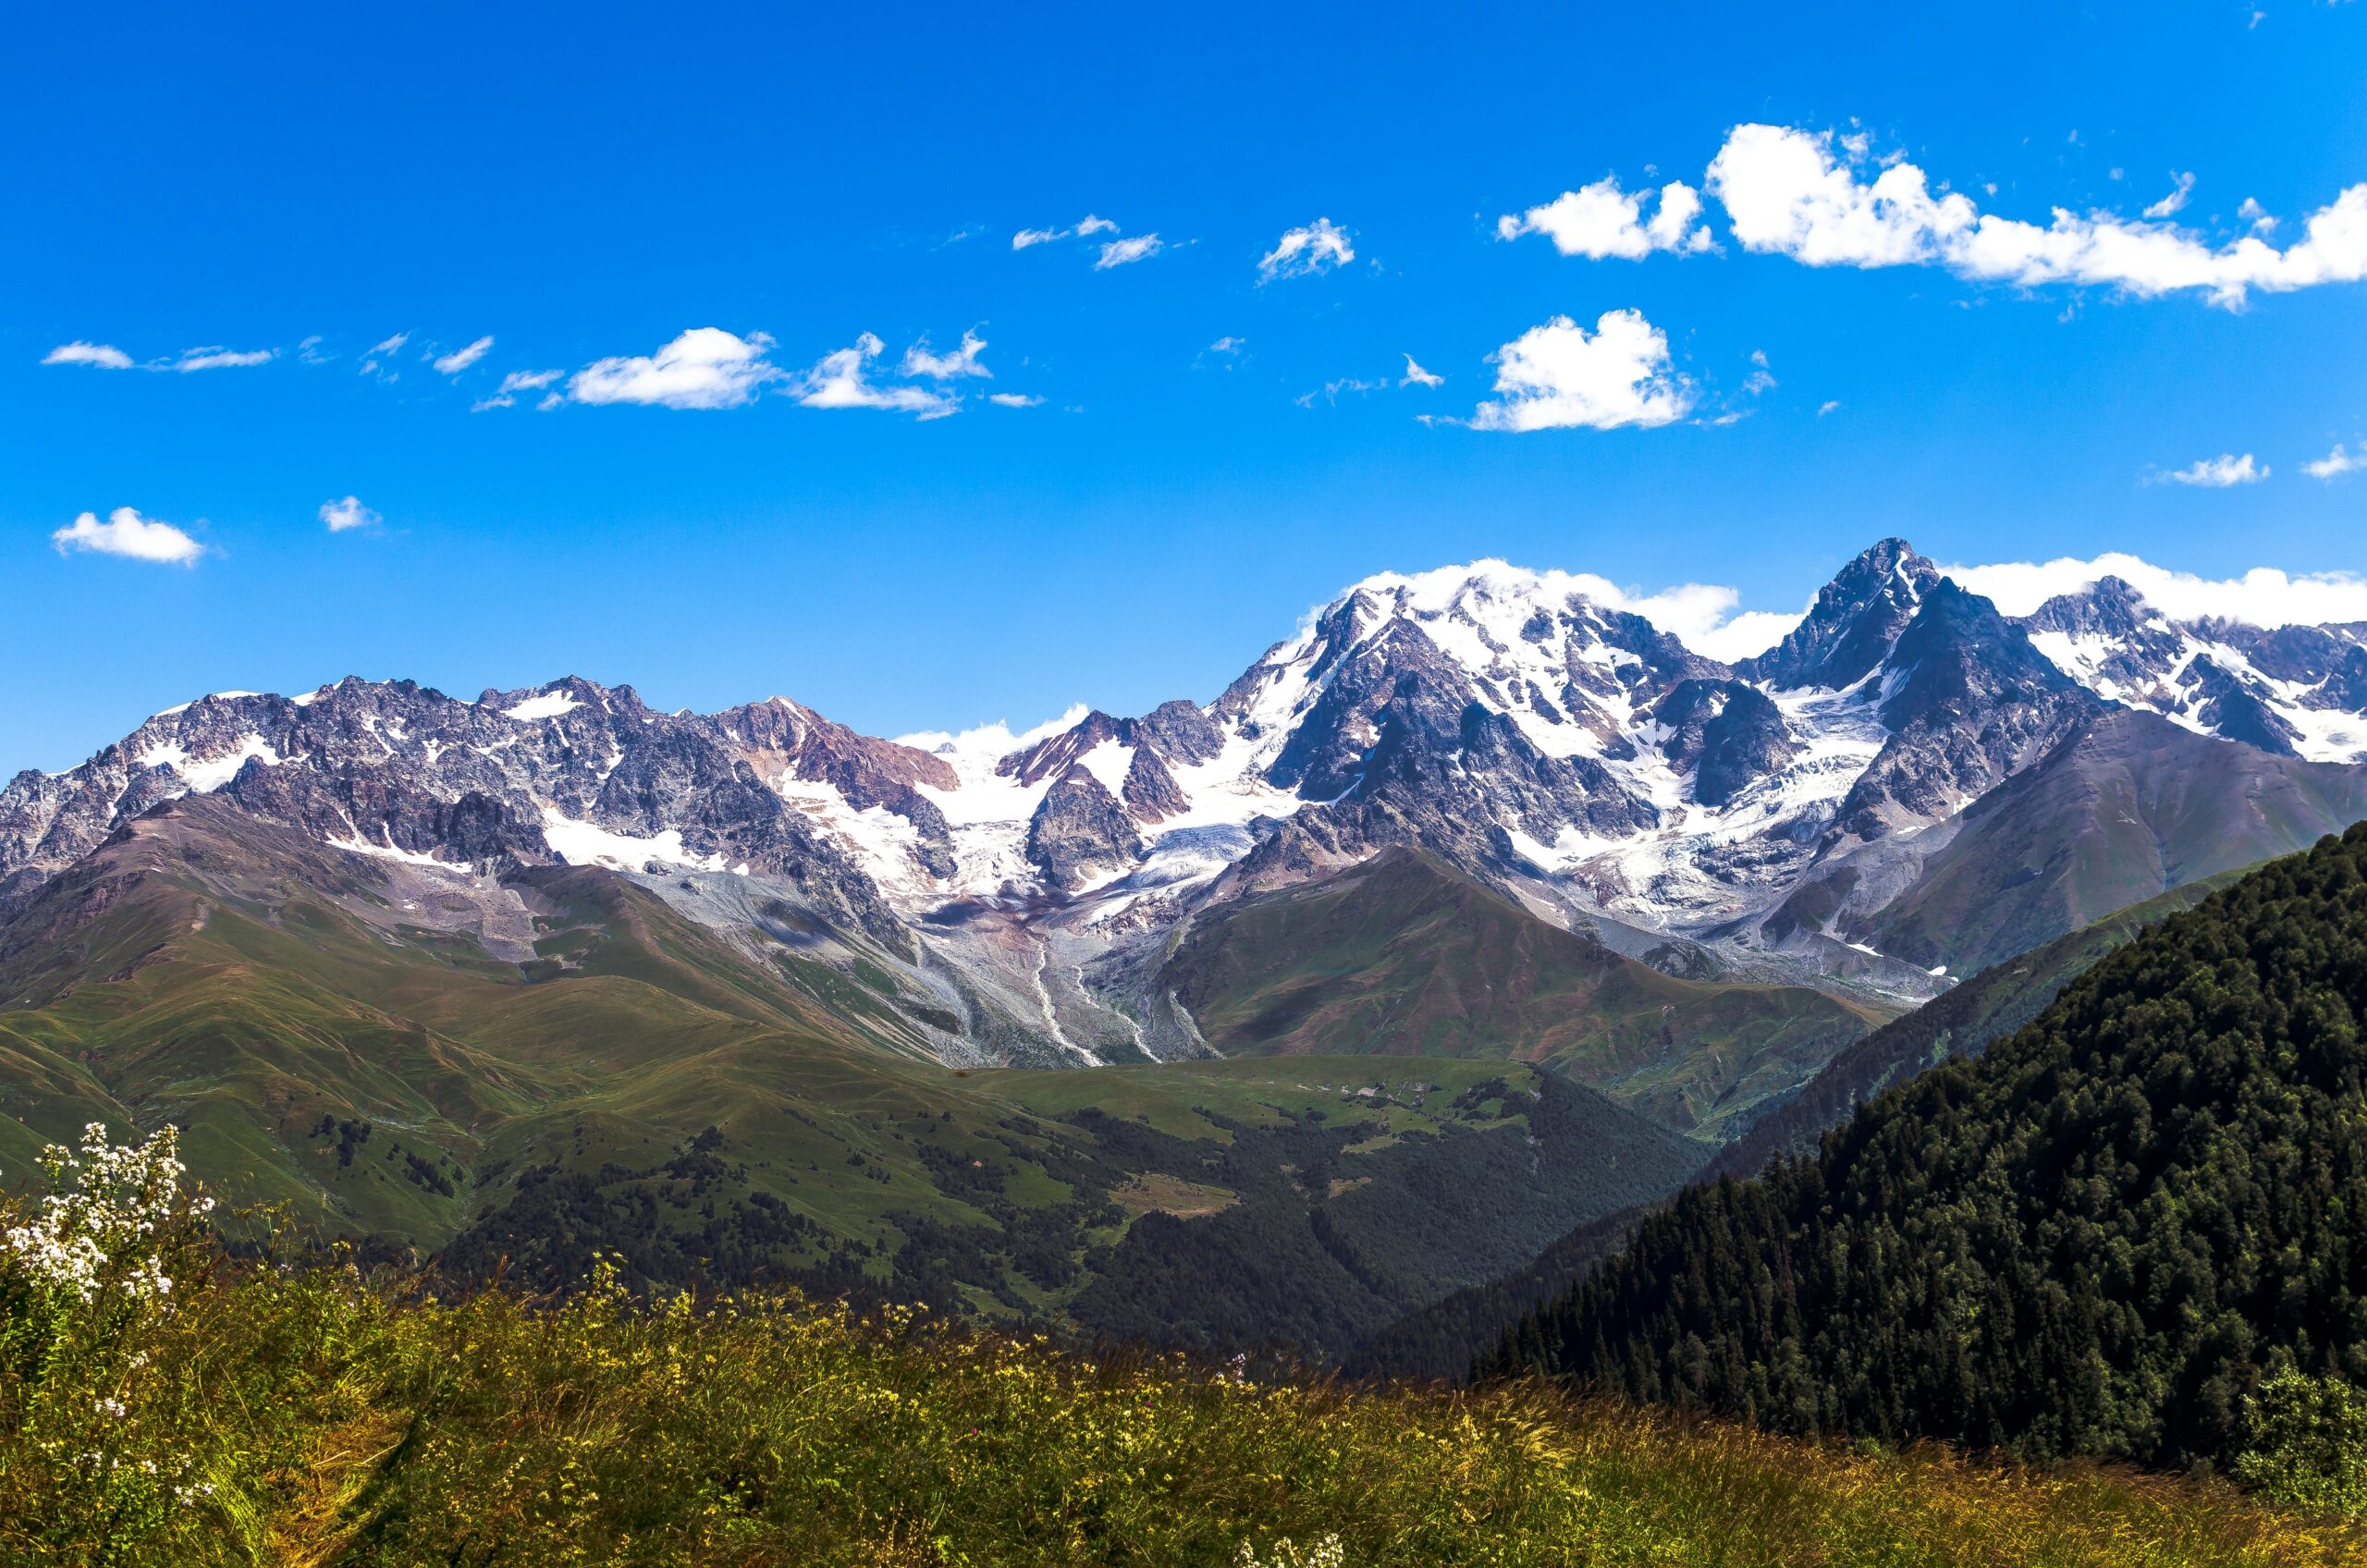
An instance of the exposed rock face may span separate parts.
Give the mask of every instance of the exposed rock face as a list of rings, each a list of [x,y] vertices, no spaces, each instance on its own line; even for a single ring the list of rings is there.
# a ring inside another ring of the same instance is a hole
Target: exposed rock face
[[[1738,680],[1691,679],[1681,682],[1651,709],[1654,720],[1670,730],[1660,750],[1673,766],[1695,771],[1695,800],[1715,808],[1729,804],[1751,782],[1773,775],[1799,752],[1778,706],[1760,690]]]
[[[651,866],[747,867],[795,886],[832,917],[904,952],[911,936],[865,874],[759,778],[747,751],[716,717],[656,714],[628,686],[609,690],[572,678],[536,691],[489,693],[472,704],[407,681],[374,683],[350,679],[297,699],[241,694],[211,697],[162,715],[67,776],[23,775],[0,796],[0,898],[19,899],[153,803],[190,792],[223,791],[248,811],[357,851],[463,863],[594,859],[636,871]],[[793,776],[796,753],[769,753]]]
[[[2006,777],[2032,764],[2099,709],[2098,700],[2034,649],[2025,630],[2005,620],[1988,601],[1944,579],[1932,586],[1886,656],[1887,675],[1878,714],[1892,737],[1842,804],[1836,833],[1861,839],[1875,839],[1906,822],[1946,816]]]
[[[1781,690],[1809,687],[1846,688],[1861,680],[1882,663],[1920,607],[1924,596],[1941,581],[1936,568],[1900,538],[1881,541],[1850,562],[1821,593],[1806,618],[1774,650],[1735,667],[1743,677]]]
[[[1062,891],[1073,890],[1095,871],[1128,866],[1141,856],[1143,845],[1132,816],[1088,769],[1073,763],[1046,793],[1028,827],[1027,857],[1043,870],[1049,884]]]
[[[2178,623],[2164,616],[2121,579],[2106,577],[2079,592],[2050,600],[2025,621],[2042,653],[2103,698],[2157,713],[2193,729],[2275,753],[2323,761],[2351,761],[2367,754],[2367,639],[2357,625],[2258,627],[2215,618]]]

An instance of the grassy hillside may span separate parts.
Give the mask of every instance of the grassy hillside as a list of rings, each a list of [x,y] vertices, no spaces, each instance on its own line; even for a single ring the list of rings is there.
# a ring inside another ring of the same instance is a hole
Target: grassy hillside
[[[713,1288],[791,1279],[813,1289],[1197,1346],[1269,1346],[1325,1358],[1420,1303],[1512,1268],[1575,1223],[1672,1191],[1699,1161],[1699,1147],[1531,1064],[1302,1059],[1100,1070],[957,1073],[899,1053],[886,971],[819,962],[806,947],[778,947],[770,969],[627,880],[592,870],[534,872],[484,900],[525,899],[521,962],[503,962],[460,930],[428,928],[373,865],[192,801],[149,818],[51,889],[0,941],[0,1187],[22,1186],[39,1146],[98,1119],[117,1129],[180,1125],[190,1165],[238,1204],[274,1203],[321,1235],[351,1237],[375,1256],[435,1256],[453,1273],[563,1284],[609,1252],[636,1281]]]
[[[1503,1059],[1547,1063],[1668,1124],[1715,1143],[1754,1107],[1797,1085],[1883,1018],[1805,987],[1707,983],[1674,978],[1530,915],[1499,894],[1416,851],[1400,848],[1320,880],[1243,900],[1199,914],[1162,971],[1159,984],[1190,1009],[1205,1038],[1228,1054],[1360,1053]]]
[[[2085,1467],[2043,1472],[1968,1462],[1934,1447],[1891,1452],[1801,1442],[1518,1388],[1469,1394],[1256,1382],[1174,1359],[1068,1354],[900,1312],[866,1320],[780,1295],[638,1304],[608,1288],[550,1303],[497,1291],[454,1300],[418,1278],[234,1266],[213,1255],[184,1210],[96,1273],[86,1302],[18,1257],[0,1255],[0,1559],[79,1568],[300,1563],[325,1568],[603,1564],[674,1568],[1537,1568],[1580,1563],[1612,1568],[2332,1568],[2367,1548],[2355,1529],[2263,1508],[2222,1483],[2176,1482]],[[134,1272],[152,1245],[174,1291],[161,1298]]]
[[[2126,944],[2069,986],[2033,1023],[1976,1060],[1954,1059],[1867,1105],[1809,1160],[1776,1164],[1760,1179],[1693,1187],[1641,1224],[1625,1251],[1506,1340],[1493,1365],[1540,1369],[1651,1399],[1755,1418],[1773,1427],[1893,1440],[1922,1435],[2043,1454],[2115,1454],[2161,1465],[2229,1464],[2240,1447],[2246,1403],[2274,1373],[2295,1371],[2349,1390],[2367,1385],[2367,824],[2303,854],[2274,863]]]
[[[1953,839],[1863,939],[1881,951],[1926,966],[1945,962],[1956,974],[1978,971],[2088,925],[2112,912],[2235,868],[2296,851],[2367,816],[2367,768],[2283,757],[2196,734],[2150,713],[2109,713],[2054,754],[1968,808]]]

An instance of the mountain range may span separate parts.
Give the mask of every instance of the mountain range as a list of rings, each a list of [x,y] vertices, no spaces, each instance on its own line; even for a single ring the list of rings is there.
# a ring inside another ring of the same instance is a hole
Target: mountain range
[[[1211,1051],[1173,966],[1199,921],[1240,900],[1337,873],[1392,845],[1417,850],[1554,926],[1682,978],[1809,986],[1873,1019],[1923,1000],[1965,974],[2173,887],[2297,847],[2367,811],[2367,629],[2169,621],[2113,577],[2012,619],[1895,538],[1850,561],[1776,648],[1731,665],[1703,656],[1637,615],[1594,603],[1576,579],[1490,564],[1367,579],[1271,648],[1209,704],[1172,700],[1134,718],[1089,712],[1027,736],[865,737],[781,696],[709,715],[653,711],[632,689],[573,679],[464,700],[408,682],[347,680],[292,696],[220,692],[165,712],[65,773],[21,772],[0,793],[0,915],[14,911],[157,802],[202,793],[383,869],[428,918],[511,952],[519,913],[501,878],[521,866],[599,865],[632,878],[752,957],[792,937],[838,965],[882,964],[900,977],[885,1032],[904,1053],[965,1066],[1184,1060]]]

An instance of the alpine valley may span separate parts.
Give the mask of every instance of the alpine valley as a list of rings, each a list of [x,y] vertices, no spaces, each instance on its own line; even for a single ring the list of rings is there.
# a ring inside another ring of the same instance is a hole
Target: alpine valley
[[[2367,818],[2367,628],[2171,620],[2112,577],[2015,619],[1892,538],[1850,561],[1776,647],[1730,664],[1584,592],[1588,580],[1487,562],[1357,583],[1205,703],[1180,698],[1132,717],[1080,711],[1036,730],[871,738],[782,696],[712,714],[653,711],[632,689],[575,679],[474,697],[354,677],[290,696],[225,692],[166,711],[66,773],[21,772],[0,793],[0,1170],[91,1120],[181,1127],[197,1175],[372,1246],[436,1255],[448,1269],[573,1279],[605,1248],[653,1280],[790,1278],[1217,1350],[1259,1342],[1339,1358],[1406,1315],[1512,1273],[1579,1228],[1663,1198],[1727,1149],[1797,1146],[1930,1042],[1848,1056],[1854,1043],[1985,971]],[[2089,937],[2060,962],[2017,1022],[2109,945]]]

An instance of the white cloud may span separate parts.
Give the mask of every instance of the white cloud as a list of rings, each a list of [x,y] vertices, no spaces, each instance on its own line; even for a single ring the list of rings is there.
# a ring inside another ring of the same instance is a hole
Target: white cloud
[[[205,548],[181,529],[166,522],[142,519],[133,507],[116,508],[104,523],[92,512],[84,511],[69,525],[55,531],[51,536],[54,546],[62,554],[79,551],[104,554],[154,562],[193,566]]]
[[[877,337],[866,331],[859,336],[855,346],[827,354],[813,369],[792,379],[791,393],[803,406],[818,409],[871,409],[914,412],[925,419],[950,414],[958,410],[959,400],[918,386],[878,386],[866,380],[866,367],[885,348]]]
[[[518,392],[539,390],[551,386],[565,375],[563,371],[554,369],[531,372],[512,372],[506,374],[495,394],[473,404],[471,411],[482,411],[489,409],[513,407]],[[542,406],[552,406],[552,399],[546,398]]]
[[[373,355],[391,353],[399,350],[409,341],[410,334],[407,330],[396,333],[382,340],[368,351]]]
[[[1490,357],[1498,368],[1495,388],[1501,399],[1480,404],[1470,422],[1478,429],[1512,431],[1576,427],[1661,426],[1684,417],[1694,405],[1690,384],[1672,372],[1666,337],[1637,310],[1612,310],[1600,315],[1592,335],[1568,317],[1558,317],[1520,336]]]
[[[1005,392],[988,394],[987,401],[998,406],[1015,409],[1040,407],[1046,399],[1041,396]]]
[[[2274,231],[2279,222],[2254,198],[2247,197],[2239,206],[2238,217],[2249,226],[2255,234],[2265,236]]]
[[[2325,458],[2304,463],[2304,472],[2312,477],[2326,480],[2367,469],[2367,445],[2357,455],[2348,451],[2343,444],[2337,442]]]
[[[2145,207],[2141,215],[2150,220],[2163,220],[2174,215],[2187,205],[2196,180],[2195,173],[2173,171],[2174,188],[2171,192],[2159,201]]]
[[[1210,343],[1207,351],[1229,356],[1240,354],[1245,347],[1245,340],[1236,336],[1227,335]]]
[[[744,338],[715,326],[687,330],[652,355],[603,358],[573,374],[567,391],[575,401],[589,404],[641,404],[689,410],[736,408],[752,400],[767,384],[787,374],[766,359],[774,340],[759,332]]]
[[[356,496],[349,496],[323,503],[317,512],[320,521],[333,533],[374,526],[382,521],[378,513],[361,503]]]
[[[1417,385],[1427,388],[1434,388],[1443,384],[1445,377],[1428,371],[1416,361],[1409,352],[1404,355],[1406,371],[1399,386]]]
[[[2006,616],[2029,616],[2049,598],[2077,592],[2107,574],[2127,581],[2162,613],[2177,621],[2219,617],[2269,628],[2290,624],[2313,625],[2367,619],[2367,578],[2342,571],[2290,575],[2275,568],[2256,567],[2233,579],[2214,580],[2155,566],[2132,554],[2110,553],[2087,560],[2066,557],[2042,563],[2018,562],[1941,569],[1968,589],[1991,598]]]
[[[2190,486],[2223,488],[2257,483],[2269,477],[2271,470],[2265,465],[2256,464],[2253,455],[2248,452],[2238,457],[2233,454],[2223,454],[2215,458],[2199,459],[2185,468],[2150,476],[2149,483],[2155,480]]]
[[[967,377],[991,378],[992,373],[980,362],[979,355],[987,345],[973,328],[964,332],[958,348],[952,352],[941,355],[929,352],[926,337],[907,349],[901,366],[901,374],[909,376],[923,376],[941,380]]]
[[[298,344],[298,352],[302,362],[309,364],[321,364],[331,362],[336,356],[321,352],[321,346],[325,339],[318,334],[307,337]]]
[[[1506,214],[1497,220],[1497,237],[1508,240],[1528,234],[1546,234],[1562,254],[1602,258],[1640,259],[1658,250],[1694,254],[1711,249],[1713,241],[1708,227],[1695,223],[1702,207],[1699,192],[1682,182],[1670,182],[1659,190],[1656,209],[1649,220],[1642,217],[1642,207],[1651,191],[1623,192],[1615,177],[1608,177],[1517,215]]]
[[[127,353],[110,345],[77,340],[53,348],[41,361],[43,365],[80,365],[110,370],[131,369],[134,362]]]
[[[1308,226],[1292,228],[1283,233],[1273,251],[1262,256],[1257,268],[1260,284],[1282,278],[1307,276],[1355,261],[1351,234],[1323,216]]]
[[[433,361],[434,368],[440,374],[452,377],[478,362],[494,346],[495,338],[489,334],[448,354],[435,358]]]
[[[1895,160],[1874,175],[1861,155],[1836,156],[1834,138],[1778,126],[1748,124],[1735,128],[1710,166],[1706,187],[1723,202],[1735,236],[1748,250],[1784,254],[1810,265],[1942,265],[1968,278],[2031,287],[2064,282],[2120,288],[2139,297],[2197,289],[2217,305],[2238,308],[2250,290],[2283,291],[2367,277],[2367,182],[2351,186],[2306,221],[2306,238],[2281,251],[2251,235],[2217,249],[2176,226],[2132,222],[2104,211],[2083,215],[2057,208],[2048,227],[1981,214],[1967,195],[1932,190],[1921,168]]]
[[[966,754],[991,762],[1074,727],[1091,711],[1085,704],[1076,703],[1057,717],[1014,735],[1005,719],[958,732],[937,730],[914,732],[894,738],[898,744],[940,754]]]
[[[1119,227],[1114,221],[1088,214],[1075,225],[1066,228],[1023,229],[1014,234],[1011,249],[1017,251],[1070,238],[1087,238],[1098,233],[1115,233]]]
[[[1100,248],[1094,270],[1106,270],[1147,259],[1157,254],[1166,247],[1156,232],[1106,242]]]
[[[276,357],[276,349],[244,351],[229,350],[218,345],[186,349],[179,358],[166,368],[183,373],[196,372],[222,368],[241,368],[263,364]]]
[[[1821,418],[1840,409],[1843,405],[1837,400],[1828,400],[1821,404],[1817,411],[1818,418]]]

